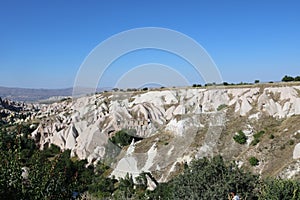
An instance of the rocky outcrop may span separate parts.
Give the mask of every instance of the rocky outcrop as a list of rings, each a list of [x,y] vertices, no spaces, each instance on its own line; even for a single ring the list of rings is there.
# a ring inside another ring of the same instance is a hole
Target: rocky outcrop
[[[300,143],[298,143],[295,147],[293,153],[293,159],[300,159]]]
[[[276,119],[283,119],[300,114],[300,86],[276,86],[272,87],[254,86],[249,87],[215,88],[208,89],[202,88],[190,88],[155,90],[151,91],[119,92],[109,92],[80,98],[42,106],[40,111],[36,114],[35,118],[40,120],[41,124],[32,134],[42,149],[52,143],[57,145],[62,149],[72,149],[72,155],[82,159],[87,158],[90,163],[107,158],[113,150],[107,148],[110,144],[109,138],[116,132],[122,129],[134,129],[138,137],[143,138],[147,141],[151,140],[151,145],[145,142],[134,143],[123,153],[123,157],[114,158],[114,169],[112,174],[117,177],[123,177],[128,172],[136,175],[143,171],[150,172],[157,171],[157,180],[166,181],[181,164],[189,161],[196,157],[212,156],[220,152],[219,141],[229,120],[228,114],[247,120],[256,121],[265,117],[270,117]],[[299,157],[298,146],[294,152],[294,158]],[[239,147],[232,144],[230,151],[234,151]]]
[[[0,96],[0,121],[4,124],[18,124],[31,121],[35,116],[37,111],[40,109],[40,105],[36,104],[28,104],[21,102],[12,101],[7,99],[2,99]]]

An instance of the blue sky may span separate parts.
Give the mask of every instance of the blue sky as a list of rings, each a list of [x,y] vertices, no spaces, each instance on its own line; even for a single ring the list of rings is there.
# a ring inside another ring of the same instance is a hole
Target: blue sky
[[[220,0],[204,1],[200,0],[190,1],[167,0],[163,1],[126,0],[70,1],[55,0],[47,1],[17,1],[1,0],[0,5],[0,86],[39,88],[60,88],[71,87],[81,64],[89,53],[101,42],[113,35],[129,29],[144,27],[162,27],[172,29],[185,34],[192,38],[205,48],[216,64],[225,82],[252,82],[256,79],[263,81],[278,81],[286,74],[294,76],[300,75],[300,1],[276,1],[246,1]],[[192,82],[202,81],[198,78],[193,76],[193,72],[181,61],[163,52],[151,51],[145,51],[126,56],[112,66],[101,86],[112,86],[116,78],[134,65],[150,62],[167,63],[186,76]],[[135,60],[129,63],[128,60]]]

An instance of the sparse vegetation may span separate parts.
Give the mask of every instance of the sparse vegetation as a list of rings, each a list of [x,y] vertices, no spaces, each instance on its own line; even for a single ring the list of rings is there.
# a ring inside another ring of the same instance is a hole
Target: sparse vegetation
[[[288,144],[290,145],[294,145],[295,141],[294,143],[294,140],[290,139],[292,140],[289,140]]]
[[[252,142],[251,141],[251,145],[255,146],[257,144],[260,142],[260,138],[265,134],[265,131],[260,131],[252,136],[254,137],[254,138]]]
[[[206,87],[212,86],[216,84],[212,83],[206,83],[205,86]]]
[[[222,104],[218,106],[217,111],[220,111],[228,107],[226,104]]]

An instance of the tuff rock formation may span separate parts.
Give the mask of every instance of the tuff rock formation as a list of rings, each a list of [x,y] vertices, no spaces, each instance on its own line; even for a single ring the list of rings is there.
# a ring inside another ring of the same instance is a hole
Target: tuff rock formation
[[[72,149],[72,156],[76,156],[80,159],[88,159],[89,163],[95,163],[99,160],[106,162],[114,168],[112,175],[123,178],[128,172],[136,176],[143,171],[152,173],[156,180],[163,182],[168,180],[180,169],[184,163],[188,163],[193,159],[220,154],[229,159],[234,159],[241,165],[247,165],[247,159],[253,154],[260,160],[260,164],[252,170],[265,175],[277,175],[285,170],[291,173],[290,166],[300,158],[300,141],[298,135],[294,133],[300,130],[299,120],[300,110],[300,85],[290,85],[279,84],[271,86],[259,85],[237,87],[161,89],[146,91],[124,92],[107,92],[91,96],[87,96],[75,99],[69,99],[48,105],[41,105],[39,110],[33,118],[41,122],[32,135],[42,150],[53,143],[63,149]],[[116,145],[111,143],[109,138],[122,129],[135,130],[136,136],[144,139],[137,142],[133,141],[129,147],[121,149]],[[235,142],[232,138],[240,129],[248,136],[247,145],[241,145]],[[254,133],[264,129],[266,133],[257,145],[251,145]],[[290,140],[294,140],[295,145],[285,144]],[[269,139],[270,134],[275,135],[275,139]]]

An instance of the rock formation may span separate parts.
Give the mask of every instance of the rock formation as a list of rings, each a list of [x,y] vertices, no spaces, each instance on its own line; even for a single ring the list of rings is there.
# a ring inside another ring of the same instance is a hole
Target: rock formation
[[[107,159],[109,155],[113,158],[110,163],[114,168],[112,175],[123,178],[127,173],[131,173],[135,176],[143,171],[152,172],[157,180],[166,181],[186,162],[190,162],[193,158],[197,158],[219,154],[235,159],[244,163],[251,154],[255,154],[262,160],[260,165],[255,169],[258,173],[267,174],[278,173],[271,170],[269,162],[271,151],[276,152],[280,149],[271,142],[254,146],[250,145],[254,132],[260,129],[268,129],[269,124],[278,122],[274,131],[278,138],[284,138],[282,127],[296,116],[300,115],[300,85],[284,85],[279,84],[271,86],[259,85],[237,87],[195,88],[166,89],[147,91],[121,92],[106,92],[91,96],[87,96],[76,99],[63,101],[47,105],[41,105],[40,110],[35,114],[34,119],[39,120],[40,124],[32,134],[42,150],[53,143],[63,149],[71,149],[72,155],[82,159],[88,159],[89,163]],[[121,129],[136,130],[136,136],[144,139],[138,142],[132,143],[127,149],[123,149],[120,154],[111,156],[110,152],[119,152],[120,148],[111,143],[109,138]],[[249,139],[247,144],[243,146],[236,143],[232,140],[232,136],[239,130],[243,130],[247,135]],[[293,153],[288,153],[287,162],[294,158],[299,160],[299,143],[295,148]],[[300,130],[300,126],[293,125],[290,130],[288,126],[289,137],[293,137],[290,132]],[[294,140],[300,143],[299,139]]]

